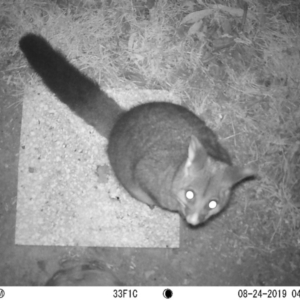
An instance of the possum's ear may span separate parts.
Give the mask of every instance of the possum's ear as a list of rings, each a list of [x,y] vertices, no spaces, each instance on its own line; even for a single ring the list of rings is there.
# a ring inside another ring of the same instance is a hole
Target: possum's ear
[[[185,176],[186,176],[195,170],[199,171],[199,170],[203,169],[206,164],[207,160],[207,155],[206,151],[200,142],[196,137],[192,135],[189,143],[187,157],[184,168],[184,172]]]
[[[231,188],[231,187],[244,180],[250,178],[255,177],[256,174],[251,168],[242,166],[228,166],[225,170],[223,177],[222,184],[225,187]]]

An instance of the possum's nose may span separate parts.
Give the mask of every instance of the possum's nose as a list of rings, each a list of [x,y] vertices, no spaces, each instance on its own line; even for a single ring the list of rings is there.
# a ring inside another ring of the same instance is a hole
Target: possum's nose
[[[206,215],[199,214],[197,213],[192,213],[194,214],[187,215],[186,218],[187,223],[193,226],[199,225],[199,224],[203,223],[206,219]]]

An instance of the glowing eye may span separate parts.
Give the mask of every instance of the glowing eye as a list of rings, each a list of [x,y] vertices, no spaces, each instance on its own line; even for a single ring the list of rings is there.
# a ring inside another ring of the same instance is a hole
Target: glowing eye
[[[188,200],[190,200],[194,199],[195,195],[193,191],[189,190],[185,192],[187,193],[185,195]]]
[[[215,200],[211,200],[208,205],[209,208],[212,209],[216,208],[218,204],[219,203]]]

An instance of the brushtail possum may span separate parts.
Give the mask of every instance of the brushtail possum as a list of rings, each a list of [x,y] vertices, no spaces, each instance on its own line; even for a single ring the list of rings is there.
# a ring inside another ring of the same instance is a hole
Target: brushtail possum
[[[61,52],[55,49],[41,36],[30,33],[20,39],[19,46],[33,69],[42,79],[45,85],[64,103],[75,113],[91,125],[102,135],[108,138],[108,144],[107,151],[110,163],[116,177],[132,197],[152,207],[156,206],[174,212],[178,212],[189,224],[194,226],[202,223],[212,216],[220,212],[226,205],[230,197],[230,193],[233,186],[244,179],[254,175],[250,168],[232,165],[231,158],[227,151],[218,141],[216,134],[195,114],[182,106],[166,102],[152,102],[138,105],[127,111],[123,109],[99,87],[97,83],[85,75],[70,63]]]

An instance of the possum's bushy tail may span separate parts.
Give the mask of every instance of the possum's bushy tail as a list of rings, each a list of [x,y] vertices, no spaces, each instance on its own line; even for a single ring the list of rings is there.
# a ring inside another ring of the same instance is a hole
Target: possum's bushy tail
[[[110,132],[118,117],[123,111],[121,107],[101,89],[97,83],[85,75],[70,63],[61,52],[55,49],[41,36],[30,33],[22,37],[19,42],[19,46],[33,69],[42,79],[45,85],[64,103],[74,112],[97,130],[103,136],[108,137]]]

